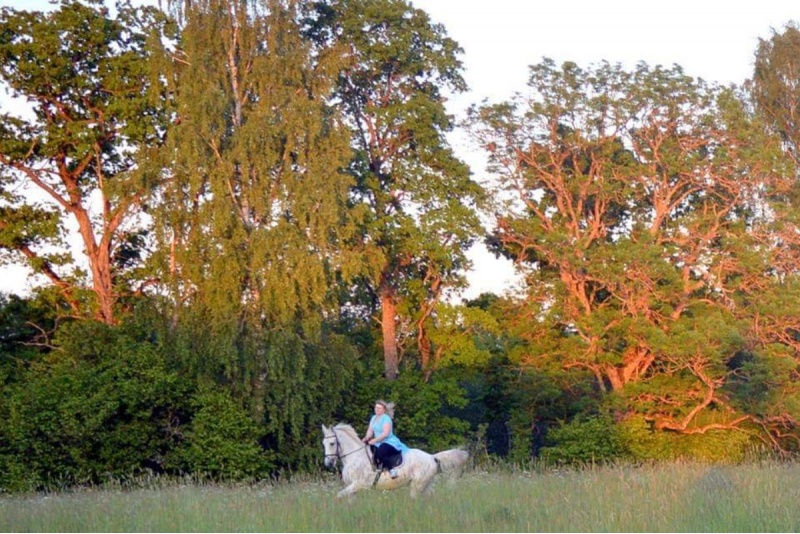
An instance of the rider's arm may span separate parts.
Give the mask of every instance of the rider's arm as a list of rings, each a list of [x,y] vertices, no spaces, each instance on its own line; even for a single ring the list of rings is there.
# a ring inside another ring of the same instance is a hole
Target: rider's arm
[[[369,427],[363,439],[362,438],[362,442],[367,443],[368,443],[373,434],[373,431],[371,427]]]
[[[371,440],[370,439],[374,434],[373,430],[372,425],[374,418],[375,417],[373,417],[368,425],[368,427],[364,437],[362,440],[363,443],[367,443]]]

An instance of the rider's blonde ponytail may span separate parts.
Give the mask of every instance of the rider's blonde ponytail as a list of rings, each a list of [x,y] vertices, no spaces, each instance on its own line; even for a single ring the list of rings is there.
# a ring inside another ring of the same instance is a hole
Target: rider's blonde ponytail
[[[378,399],[375,403],[384,406],[386,413],[389,417],[393,419],[394,418],[394,414],[395,404],[393,403],[387,403],[386,401]]]

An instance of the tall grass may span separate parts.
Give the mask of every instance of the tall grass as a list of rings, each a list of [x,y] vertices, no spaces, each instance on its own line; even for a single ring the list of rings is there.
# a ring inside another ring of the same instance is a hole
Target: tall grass
[[[232,486],[157,482],[133,489],[116,486],[48,495],[8,496],[0,498],[0,531],[113,532],[189,531],[194,532],[335,532],[379,531],[383,532],[536,531],[621,532],[788,532],[800,530],[800,464],[767,463],[741,466],[711,466],[691,464],[603,467],[558,471],[470,471],[452,485],[439,479],[431,496],[411,501],[406,490],[391,492],[369,491],[341,501],[334,496],[340,485],[333,475],[301,481],[247,486]]]

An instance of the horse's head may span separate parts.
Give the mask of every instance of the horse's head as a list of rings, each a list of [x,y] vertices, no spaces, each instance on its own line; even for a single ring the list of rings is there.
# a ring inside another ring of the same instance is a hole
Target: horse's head
[[[368,448],[362,443],[354,429],[348,424],[341,423],[329,428],[322,424],[323,438],[324,462],[325,467],[330,468],[335,467],[337,461],[341,460],[343,463],[353,459],[355,454]],[[365,457],[369,457],[368,450]]]
[[[339,441],[333,428],[329,428],[322,424],[323,440],[322,440],[324,455],[324,466],[330,469],[335,467],[336,462],[339,458],[341,453]]]

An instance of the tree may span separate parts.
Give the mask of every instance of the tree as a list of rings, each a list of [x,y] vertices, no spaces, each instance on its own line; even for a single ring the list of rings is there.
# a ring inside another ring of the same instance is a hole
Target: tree
[[[356,246],[372,270],[364,280],[375,309],[379,307],[385,375],[389,380],[397,378],[400,358],[399,339],[415,334],[423,368],[428,366],[434,350],[427,332],[431,315],[447,290],[464,284],[463,271],[469,264],[464,252],[482,231],[475,211],[483,196],[483,190],[470,177],[468,167],[454,155],[444,135],[454,126],[444,107],[443,89],[459,92],[466,89],[461,73],[460,50],[441,25],[433,24],[427,14],[402,0],[331,0],[316,3],[316,12],[310,20],[309,33],[320,45],[344,44],[350,51],[350,63],[339,74],[336,97],[351,130],[355,156],[348,167],[356,182],[350,197],[357,207],[367,211]]]
[[[173,176],[162,194],[158,222],[163,247],[161,255],[176,302],[200,299],[217,308],[219,317],[250,315],[254,320],[267,313],[266,321],[284,324],[313,309],[321,309],[329,295],[328,287],[334,274],[346,265],[338,243],[351,229],[345,204],[350,179],[342,170],[350,154],[336,114],[327,106],[336,54],[324,51],[315,57],[309,45],[301,39],[296,24],[298,2],[266,1],[262,3],[211,0],[187,3],[182,15],[185,19],[174,75],[178,124],[171,133],[165,160]]]
[[[800,410],[794,401],[797,397],[797,381],[794,377],[800,343],[797,303],[799,298],[798,271],[800,212],[800,186],[795,168],[790,183],[772,198],[780,202],[781,208],[776,217],[780,224],[771,242],[773,252],[771,262],[777,283],[766,287],[763,295],[750,303],[756,310],[756,319],[752,327],[757,336],[759,349],[772,355],[772,361],[765,365],[747,356],[744,361],[750,372],[758,376],[769,377],[770,383],[781,382],[785,388],[763,387],[762,381],[752,380],[750,384],[739,383],[740,393],[758,402],[774,443],[781,444],[794,435],[783,429],[796,427]],[[763,120],[768,130],[780,136],[784,152],[797,164],[800,160],[800,124],[797,117],[800,109],[800,31],[795,23],[788,23],[781,34],[773,30],[770,40],[760,39],[755,54],[753,76],[746,84],[755,111]],[[794,442],[795,451],[800,447]]]
[[[4,8],[0,14],[0,76],[13,97],[31,106],[32,113],[3,113],[0,129],[0,244],[4,261],[23,261],[35,273],[44,275],[62,294],[75,316],[91,315],[106,323],[115,323],[119,298],[140,288],[131,287],[124,274],[140,264],[142,237],[139,216],[151,191],[162,181],[159,171],[146,163],[148,155],[162,143],[166,119],[159,78],[151,76],[150,65],[161,53],[161,37],[167,35],[168,25],[156,9],[121,7],[114,19],[100,2],[63,1],[59,9],[48,13],[19,11]],[[67,219],[75,225],[90,273],[88,285],[64,235]]]
[[[560,365],[565,369],[584,369],[594,374],[597,387],[624,401],[623,416],[642,414],[654,429],[689,434],[762,422],[754,405],[745,405],[733,390],[743,372],[741,354],[752,346],[755,316],[750,305],[781,279],[775,274],[773,245],[783,212],[781,192],[789,186],[792,173],[777,141],[750,112],[742,95],[689,78],[677,67],[667,69],[640,64],[633,72],[605,63],[591,69],[546,60],[530,68],[529,97],[519,96],[510,102],[476,107],[471,112],[473,135],[488,150],[491,166],[503,191],[517,202],[498,216],[492,240],[496,249],[527,267],[528,294],[518,313],[517,335],[530,341],[515,357],[522,365]],[[781,375],[769,350],[749,354],[771,370],[770,380]]]
[[[338,49],[315,49],[301,36],[299,25],[302,3],[292,0],[210,0],[172,4],[173,8],[182,30],[169,78],[175,98],[175,126],[170,129],[162,161],[170,177],[153,212],[159,247],[153,258],[165,282],[161,287],[172,321],[171,338],[186,373],[199,381],[214,381],[228,386],[258,423],[265,424],[278,448],[303,435],[304,418],[316,408],[310,400],[347,380],[354,354],[326,329],[325,320],[336,313],[335,289],[340,280],[347,280],[352,265],[342,245],[354,228],[347,202],[352,179],[343,171],[350,157],[346,128],[329,104],[340,58]],[[318,366],[336,377],[323,387],[315,379]],[[335,355],[322,356],[330,347],[338,347]]]
[[[773,131],[777,132],[781,137],[789,154],[797,161],[800,156],[800,123],[797,118],[800,111],[800,32],[794,23],[789,23],[781,34],[774,31],[770,40],[760,39],[755,54],[753,77],[748,84],[756,109],[763,115]]]

